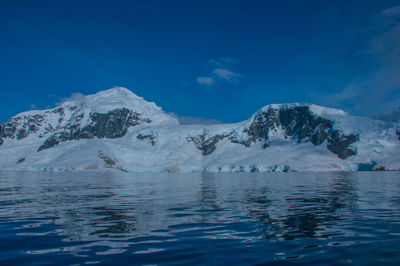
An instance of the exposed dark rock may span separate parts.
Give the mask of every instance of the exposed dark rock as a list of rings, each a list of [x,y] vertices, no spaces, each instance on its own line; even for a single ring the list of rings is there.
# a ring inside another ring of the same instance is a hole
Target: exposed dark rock
[[[16,135],[17,140],[23,139],[24,138],[28,136],[28,132],[24,129],[22,129],[18,131]]]
[[[271,132],[275,131],[280,127],[284,132],[286,138],[294,139],[298,143],[310,141],[313,145],[320,145],[327,140],[327,148],[332,152],[338,155],[339,158],[344,159],[356,154],[356,150],[349,146],[357,140],[358,136],[351,134],[347,136],[343,134],[339,131],[334,129],[334,125],[333,121],[320,117],[311,112],[309,106],[298,106],[279,110],[279,109],[270,108],[256,115],[248,128],[243,131],[249,136],[246,140],[238,140],[233,132],[226,135],[216,135],[207,139],[204,135],[200,135],[193,137],[188,137],[187,140],[195,143],[196,147],[201,150],[203,155],[210,155],[216,148],[216,144],[224,138],[228,138],[231,142],[241,144],[247,147],[258,141],[264,141],[263,148],[268,148],[270,145],[269,137]]]
[[[255,172],[259,172],[259,170],[257,166],[251,166],[250,172],[254,173]]]
[[[286,108],[269,108],[255,115],[249,127],[239,134],[233,130],[229,133],[219,134],[209,137],[205,134],[187,137],[186,140],[194,143],[204,156],[208,155],[215,151],[218,142],[226,138],[231,142],[243,145],[248,147],[257,142],[261,142],[264,148],[271,146],[270,135],[278,130],[283,130],[285,138],[292,139],[298,143],[309,142],[315,145],[320,145],[326,141],[328,150],[336,154],[339,158],[345,159],[358,153],[351,145],[359,139],[356,134],[344,135],[341,131],[334,129],[334,122],[328,119],[323,118],[311,112],[309,106],[295,106]],[[52,147],[62,142],[81,139],[106,138],[119,138],[125,135],[130,127],[144,123],[148,123],[152,121],[126,108],[115,109],[107,113],[90,113],[87,118],[78,106],[63,106],[39,114],[18,116],[10,119],[4,123],[0,123],[0,145],[4,144],[4,139],[8,138],[20,140],[41,130],[39,138],[47,137],[38,150],[39,151]],[[139,134],[137,138],[143,140],[148,139],[154,147],[156,136],[145,134]],[[59,124],[51,125],[48,121],[48,115],[55,116]],[[400,137],[400,130],[395,130],[396,134]],[[82,127],[82,121],[89,121]],[[246,138],[240,137],[244,131]],[[72,111],[72,116],[66,116],[66,112],[70,115]]]
[[[257,141],[262,141],[268,142],[269,136],[269,132],[274,129],[280,126],[279,115],[278,117],[279,111],[275,109],[269,109],[257,115],[254,119],[249,128],[244,130],[249,136],[247,143],[253,143]]]
[[[147,118],[142,118],[140,114],[133,112],[126,108],[116,109],[105,114],[97,113],[89,113],[90,124],[82,127],[82,121],[84,118],[84,113],[76,106],[67,107],[63,106],[52,110],[46,111],[41,114],[25,115],[14,117],[4,123],[0,123],[0,145],[4,142],[3,138],[8,138],[20,140],[44,128],[40,133],[39,138],[47,137],[44,143],[39,147],[38,151],[40,151],[54,146],[61,142],[70,140],[98,138],[118,138],[124,136],[127,132],[129,127],[137,125],[143,122],[150,124],[151,120]],[[54,128],[48,121],[48,115],[54,116],[54,114],[59,115],[57,119],[58,123]],[[66,114],[67,111],[73,114],[66,120]]]
[[[315,115],[310,111],[308,106],[300,106],[283,109],[282,110],[270,108],[262,112],[255,116],[253,121],[249,127],[245,131],[249,136],[248,142],[263,141],[265,142],[264,147],[269,147],[269,136],[270,132],[276,130],[280,127],[285,131],[285,136],[294,139],[299,143],[303,141],[309,141],[316,145],[323,143],[326,139],[333,125],[333,124],[330,120],[324,119]]]
[[[298,143],[302,142],[303,140],[307,141],[311,141],[314,145],[318,145],[324,142],[333,126],[333,122],[329,120],[320,117],[310,112],[309,107],[305,106],[301,106],[299,107],[289,108],[281,111],[279,115],[282,126],[285,130],[287,135],[293,138],[297,138]]]
[[[81,127],[81,121],[84,117],[84,113],[76,113],[64,127],[51,135],[38,150],[39,151],[52,147],[62,142],[71,140],[101,138],[118,138],[124,136],[128,131],[129,127],[138,125],[142,122],[149,123],[152,121],[147,118],[142,118],[141,115],[123,107],[122,109],[116,109],[104,114],[100,113],[91,113],[90,116],[91,123],[82,128]]]
[[[208,155],[215,151],[217,143],[225,138],[227,138],[230,142],[243,145],[246,147],[249,147],[253,141],[253,139],[248,139],[244,140],[238,139],[236,132],[234,130],[227,134],[218,134],[207,139],[205,135],[205,134],[194,136],[188,137],[185,139],[189,142],[193,142],[200,151],[201,149],[203,156]]]
[[[59,144],[60,141],[57,139],[55,135],[50,136],[40,147],[39,146],[38,152],[45,149],[52,147],[58,144]]]
[[[398,135],[398,140],[400,140],[400,130],[396,130],[396,135]]]
[[[215,151],[217,143],[221,140],[229,136],[230,135],[216,135],[207,139],[206,140],[205,133],[201,135],[188,137],[185,139],[190,142],[193,142],[197,148],[201,151],[203,156],[209,155],[210,154]]]
[[[298,106],[279,110],[271,108],[264,111],[255,116],[249,128],[245,131],[249,136],[248,141],[253,142],[257,141],[257,140],[265,142],[263,146],[266,149],[269,145],[269,133],[279,127],[285,132],[285,136],[295,140],[299,143],[308,141],[315,145],[319,145],[328,140],[327,148],[332,152],[338,155],[339,158],[344,159],[357,153],[350,145],[358,140],[358,136],[351,134],[347,136],[343,134],[338,130],[334,130],[333,121],[320,117],[311,112],[309,106]]]
[[[146,123],[150,123],[153,121],[151,119],[147,118],[141,118],[141,121]],[[138,115],[140,116],[139,113]]]
[[[4,130],[3,123],[0,122],[0,147],[4,142],[3,138],[4,138],[6,137],[4,133]]]
[[[155,144],[155,141],[156,137],[152,135],[148,135],[138,134],[137,137],[137,139],[143,140],[148,139],[150,140],[152,146],[156,145]]]
[[[54,130],[54,128],[49,124],[47,125],[46,125],[44,133],[40,134],[39,137],[39,138],[43,138],[44,137],[50,132]]]
[[[345,159],[348,157],[356,154],[356,150],[350,147],[351,144],[357,141],[358,137],[358,136],[351,134],[347,136],[343,135],[340,131],[336,130],[334,130],[331,134],[328,139],[328,143],[327,148],[332,152],[336,154],[337,154],[340,159]]]
[[[1,137],[6,138],[15,138],[15,136],[14,135],[17,129],[16,125],[18,121],[13,119],[10,119],[10,120],[3,124],[2,133]]]
[[[104,161],[106,165],[104,166],[107,168],[111,168],[115,167],[115,168],[124,172],[128,172],[127,170],[122,167],[118,165],[117,164],[118,160],[112,158],[106,155],[101,151],[98,152],[98,157]]]
[[[41,115],[36,114],[31,116],[24,116],[14,117],[10,119],[6,122],[1,124],[0,129],[0,137],[7,138],[15,139],[19,140],[25,138],[31,134],[37,132],[42,125],[45,120],[45,117]]]
[[[121,109],[116,109],[108,113],[104,114],[96,113],[90,114],[91,119],[93,122],[89,125],[82,129],[82,131],[90,135],[91,134],[98,138],[118,138],[123,136],[127,133],[129,126],[135,126],[139,124],[141,120],[140,115],[129,110],[130,109],[123,108]],[[148,123],[152,121],[149,121],[142,121],[144,122]]]
[[[339,158],[344,159],[356,154],[356,150],[349,146],[358,140],[358,136],[353,134],[345,135],[338,130],[335,130],[333,121],[320,117],[311,112],[309,106],[298,106],[284,109],[278,109],[270,108],[256,115],[248,128],[243,131],[250,137],[244,140],[237,138],[234,131],[228,134],[220,134],[207,138],[204,134],[186,138],[187,141],[194,143],[199,150],[201,150],[203,155],[208,155],[215,151],[218,141],[226,138],[233,143],[237,143],[248,147],[253,143],[260,141],[264,141],[263,149],[270,147],[269,137],[271,133],[280,129],[284,130],[285,138],[295,139],[297,143],[306,142],[310,142],[315,145],[320,145],[327,140],[327,148],[332,152],[338,155]]]
[[[103,160],[106,164],[108,166],[113,166],[117,163],[115,161],[108,156],[104,155],[102,151],[99,151],[98,153],[98,157]]]
[[[128,171],[120,166],[117,166],[116,168],[126,173],[128,172]]]
[[[20,164],[26,160],[26,157],[22,157],[24,158],[19,159],[16,164]]]
[[[235,143],[243,145],[246,147],[250,147],[250,146],[252,142],[252,141],[248,139],[246,140],[238,140],[236,137],[232,136],[232,133],[228,135],[228,139],[233,143]]]

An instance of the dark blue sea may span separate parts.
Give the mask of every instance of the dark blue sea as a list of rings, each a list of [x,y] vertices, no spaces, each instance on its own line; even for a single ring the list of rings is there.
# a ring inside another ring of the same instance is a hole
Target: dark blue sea
[[[85,265],[89,264],[110,265],[191,265],[195,264],[220,265],[258,265],[262,264],[291,265],[400,265],[400,172],[275,173],[197,174],[156,174],[108,173],[2,173],[0,175],[0,265]]]

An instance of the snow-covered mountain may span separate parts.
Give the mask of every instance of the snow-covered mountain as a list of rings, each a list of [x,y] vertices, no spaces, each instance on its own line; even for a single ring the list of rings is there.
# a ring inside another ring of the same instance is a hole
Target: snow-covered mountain
[[[265,106],[247,120],[236,124],[200,125],[180,125],[175,117],[169,115],[155,104],[146,101],[125,88],[117,87],[73,101],[67,101],[54,109],[21,113],[0,124],[0,170],[66,171],[112,168],[124,171],[157,172],[200,172],[273,171],[370,170],[375,169],[400,170],[400,124],[352,116],[340,110],[308,104],[282,104]]]

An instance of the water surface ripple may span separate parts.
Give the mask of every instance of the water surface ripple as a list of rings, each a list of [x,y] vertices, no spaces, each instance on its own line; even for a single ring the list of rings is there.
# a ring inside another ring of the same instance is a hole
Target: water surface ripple
[[[274,264],[333,265],[352,264],[375,265],[389,264],[400,265],[400,172],[321,173],[231,174],[169,174],[81,173],[2,173],[0,175],[0,265],[30,264],[192,264]]]

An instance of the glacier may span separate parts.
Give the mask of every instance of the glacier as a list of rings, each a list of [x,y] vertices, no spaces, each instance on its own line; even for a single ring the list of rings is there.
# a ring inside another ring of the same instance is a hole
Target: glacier
[[[7,171],[97,171],[152,172],[275,172],[298,171],[346,171],[369,170],[400,170],[400,124],[375,119],[353,116],[339,109],[329,108],[306,103],[274,104],[263,107],[247,120],[232,124],[202,125],[181,125],[176,118],[166,113],[154,103],[146,101],[124,87],[115,87],[75,100],[68,100],[53,109],[23,112],[0,124],[0,170]]]

